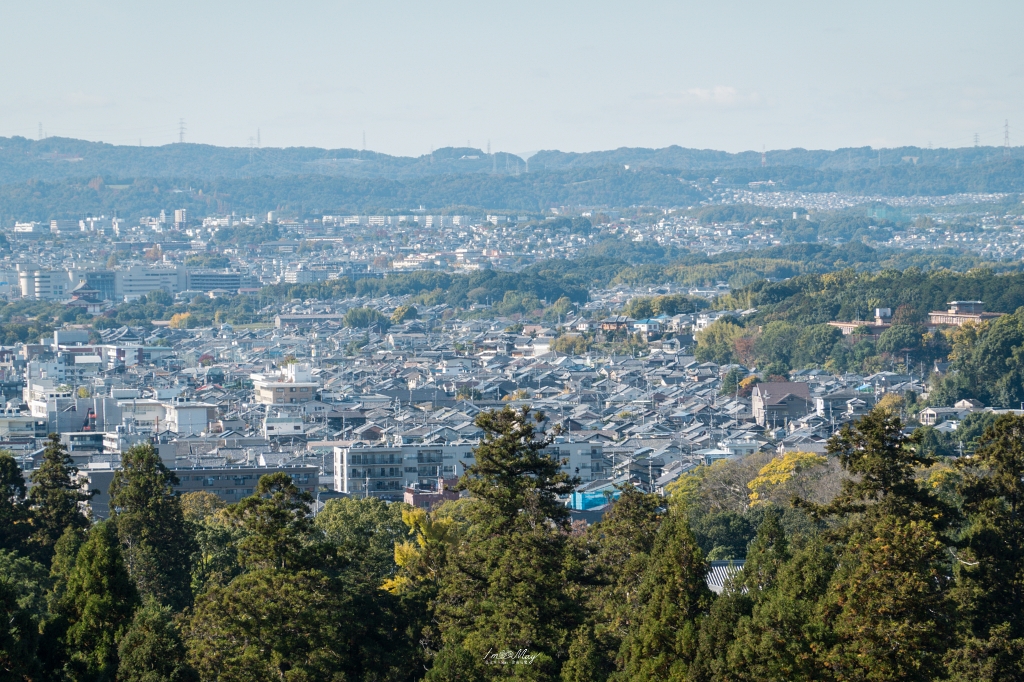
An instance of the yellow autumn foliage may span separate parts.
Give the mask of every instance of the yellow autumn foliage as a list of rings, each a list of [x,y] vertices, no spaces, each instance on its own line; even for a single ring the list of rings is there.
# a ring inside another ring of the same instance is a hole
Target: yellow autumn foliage
[[[746,485],[751,491],[749,497],[751,506],[755,506],[765,501],[771,491],[787,483],[800,472],[827,463],[827,457],[816,453],[796,451],[790,451],[774,459],[760,469],[759,474]]]
[[[385,581],[381,587],[394,594],[400,594],[409,590],[418,583],[427,581],[436,580],[448,548],[454,541],[455,521],[418,508],[409,508],[402,511],[403,522],[409,527],[413,540],[395,544],[394,557],[398,570],[395,576]]]

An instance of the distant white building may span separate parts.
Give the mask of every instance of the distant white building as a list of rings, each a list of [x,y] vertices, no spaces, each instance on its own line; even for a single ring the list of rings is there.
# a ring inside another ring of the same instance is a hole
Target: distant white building
[[[253,380],[256,399],[259,403],[266,405],[282,405],[304,403],[316,398],[316,394],[319,389],[319,382],[313,378],[309,364],[303,363],[293,363],[285,366],[279,373],[271,375],[253,374],[249,377]]]

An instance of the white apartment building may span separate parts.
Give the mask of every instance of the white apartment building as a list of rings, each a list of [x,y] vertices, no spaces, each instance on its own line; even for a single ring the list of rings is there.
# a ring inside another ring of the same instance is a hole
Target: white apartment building
[[[279,406],[304,403],[314,399],[320,386],[319,381],[312,376],[310,365],[306,363],[292,363],[284,367],[279,373],[270,375],[260,374],[249,375],[253,382],[256,399],[261,404]]]
[[[409,444],[394,446],[336,446],[334,450],[334,487],[336,491],[359,496],[368,494],[386,499],[402,500],[405,487],[435,490],[439,478],[448,479],[457,478],[465,474],[465,467],[475,462],[473,451],[477,442],[457,442],[446,444]],[[545,452],[562,461],[561,470],[570,476],[578,476],[583,483],[595,480],[593,460],[603,461],[603,449],[600,444],[559,442],[551,445]]]

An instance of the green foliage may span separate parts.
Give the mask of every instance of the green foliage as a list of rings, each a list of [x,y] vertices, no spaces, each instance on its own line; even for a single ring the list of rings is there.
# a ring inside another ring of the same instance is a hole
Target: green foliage
[[[707,567],[702,554],[682,514],[670,512],[659,528],[651,555],[651,559],[638,595],[638,621],[623,643],[621,653],[624,678],[633,681],[657,679],[683,679],[697,654],[700,623],[710,608],[712,596],[705,582]]]
[[[186,661],[186,652],[171,609],[149,600],[135,614],[130,627],[121,638],[118,649],[119,663],[117,673],[117,682],[199,682],[198,674]]]
[[[31,530],[29,512],[26,495],[27,491],[25,481],[19,466],[9,451],[0,450],[0,550],[25,552],[26,548],[24,544]]]
[[[390,319],[386,316],[373,308],[360,307],[351,309],[347,311],[344,317],[344,324],[348,327],[363,328],[378,327],[382,330],[386,330],[391,323]]]
[[[736,361],[734,346],[736,340],[743,336],[745,330],[738,325],[726,319],[719,319],[695,335],[697,343],[695,354],[700,361],[711,361],[720,364],[726,364]]]
[[[313,501],[309,493],[298,489],[285,472],[263,475],[257,483],[254,494],[227,508],[226,515],[240,532],[242,537],[236,542],[239,563],[244,569],[267,568],[293,569],[317,563],[317,556],[323,548],[316,540],[318,535],[308,514]]]
[[[196,668],[201,679],[215,679],[227,682],[253,682],[287,680],[331,681],[342,679],[364,679],[371,674],[379,680],[403,679],[410,671],[402,666],[400,643],[394,640],[387,642],[384,632],[373,627],[379,623],[387,627],[387,614],[375,600],[386,600],[386,593],[363,590],[313,569],[293,571],[267,567],[255,569],[236,578],[226,586],[213,588],[198,598],[186,631],[189,662]]]
[[[428,680],[453,679],[453,675],[474,677],[480,674],[489,651],[526,650],[536,658],[525,673],[537,679],[557,679],[581,615],[572,600],[571,549],[567,539],[568,512],[556,497],[572,491],[570,478],[560,471],[560,462],[542,452],[550,441],[535,438],[534,418],[539,424],[541,415],[531,415],[528,409],[479,413],[475,422],[485,433],[475,452],[475,460],[457,486],[471,495],[464,509],[467,527],[449,553],[449,562],[433,604],[440,645]]]
[[[32,516],[33,531],[28,540],[33,555],[41,562],[48,564],[53,554],[53,546],[68,528],[85,529],[90,524],[79,508],[79,503],[89,501],[94,494],[82,491],[76,480],[78,472],[59,435],[54,433],[49,436],[41,464],[32,473],[32,486],[27,494]]]
[[[110,506],[128,571],[142,596],[155,598],[159,603],[181,609],[191,602],[191,556],[196,551],[195,541],[185,524],[179,500],[172,489],[178,478],[167,469],[151,445],[136,445],[121,455],[122,469],[115,472],[110,488]]]
[[[66,590],[60,605],[60,613],[68,623],[65,639],[68,661],[66,670],[75,680],[114,681],[118,667],[118,644],[131,623],[134,611],[139,603],[138,594],[121,557],[116,530],[112,522],[101,522],[90,529],[87,539],[79,551],[73,568],[68,576]]]
[[[10,551],[0,550],[0,613],[4,626],[0,631],[0,667],[6,680],[37,680],[42,668],[37,654],[40,643],[40,628],[47,614],[44,588],[46,581],[46,569],[39,564]]]
[[[403,521],[402,512],[409,507],[403,503],[387,503],[375,496],[363,499],[345,498],[328,501],[315,519],[315,525],[324,535],[327,541],[335,545],[340,554],[359,566],[360,573],[377,580],[382,581],[393,576],[397,568],[394,557],[396,544],[407,537],[408,528]]]

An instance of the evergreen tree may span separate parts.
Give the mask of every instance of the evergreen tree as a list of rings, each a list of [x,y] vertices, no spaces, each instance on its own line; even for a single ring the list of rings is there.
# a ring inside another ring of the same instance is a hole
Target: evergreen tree
[[[214,586],[198,597],[185,634],[189,660],[203,679],[239,682],[298,680],[313,682],[353,679],[406,680],[412,673],[406,648],[400,640],[401,626],[393,617],[393,598],[370,583],[361,583],[330,577],[320,570],[306,569],[295,571],[272,568],[257,568],[236,578],[226,586]]]
[[[637,614],[638,595],[657,531],[663,515],[662,505],[665,501],[658,496],[644,493],[631,486],[626,486],[599,523],[589,527],[581,542],[586,565],[586,602],[594,620],[594,634],[607,671],[614,670],[616,657],[623,640],[634,625]]]
[[[767,589],[753,594],[754,602],[751,615],[739,618],[734,639],[726,655],[731,679],[758,682],[764,680],[823,681],[832,679],[829,671],[820,662],[818,652],[824,648],[825,637],[818,613],[818,603],[826,592],[835,569],[835,559],[830,549],[820,537],[812,537],[784,564],[780,566],[772,585]]]
[[[701,622],[711,605],[712,595],[706,584],[707,565],[683,515],[676,510],[668,515],[659,528],[645,577],[640,589],[638,622],[622,645],[621,660],[624,679],[634,682],[649,680],[685,680],[697,652]]]
[[[595,634],[592,626],[580,626],[574,635],[568,653],[568,658],[561,670],[561,682],[601,682],[608,677],[607,665],[597,647]]]
[[[849,515],[864,512],[871,506],[871,514],[897,513],[903,515],[928,516],[937,522],[946,522],[951,515],[947,507],[921,487],[916,479],[917,470],[935,463],[934,458],[917,449],[915,438],[904,435],[903,424],[897,415],[885,409],[874,409],[852,425],[847,425],[829,440],[827,448],[829,456],[837,456],[842,467],[850,476],[843,479],[841,492],[830,505],[820,506],[795,499],[796,504],[818,515]],[[873,520],[869,518],[865,522],[870,526]]]
[[[790,558],[789,543],[781,524],[781,512],[774,506],[767,509],[758,528],[757,534],[748,551],[742,573],[742,583],[754,596],[774,588],[780,570]]]
[[[44,668],[54,676],[59,676],[60,672],[66,669],[68,661],[68,653],[65,640],[70,615],[65,607],[65,601],[68,590],[68,582],[75,567],[77,557],[86,537],[86,532],[74,526],[69,526],[54,546],[54,552],[49,575],[50,590],[46,596],[48,614],[41,629],[42,641],[39,649]]]
[[[54,433],[49,436],[40,466],[32,473],[32,485],[28,494],[33,530],[28,540],[33,553],[41,563],[48,564],[53,556],[53,547],[68,527],[83,529],[89,527],[89,521],[80,508],[81,503],[89,501],[95,493],[82,491],[77,479],[78,471],[58,434]]]
[[[952,639],[952,609],[949,597],[951,574],[945,543],[939,532],[948,525],[954,513],[916,480],[920,468],[935,462],[904,435],[901,421],[889,410],[875,409],[828,441],[829,455],[838,455],[843,469],[852,477],[845,479],[839,496],[826,508],[805,505],[817,513],[852,515],[835,535],[842,541],[838,554],[838,567],[820,607],[821,626],[825,629],[824,639],[832,643],[822,653],[822,663],[839,679],[933,679],[941,674],[941,660]]]
[[[28,680],[39,679],[41,667],[38,655],[40,640],[40,627],[45,616],[46,606],[44,591],[46,572],[42,565],[11,552],[0,550],[0,618],[4,624],[0,631],[0,678],[7,680]]]
[[[840,558],[840,564],[822,604],[824,624],[831,629],[835,642],[822,659],[839,680],[935,680],[943,675],[942,658],[952,639],[954,610],[948,594],[951,578],[948,557],[944,543],[929,522],[892,515],[877,517],[872,528],[859,527],[850,538]]]
[[[68,625],[65,635],[68,661],[67,674],[77,682],[106,682],[115,680],[118,667],[118,643],[131,623],[133,614],[139,600],[137,592],[122,559],[116,529],[112,522],[106,521],[93,526],[78,553],[75,564],[68,577],[66,591],[60,605],[60,610]]]
[[[410,508],[403,503],[388,503],[375,496],[363,499],[347,498],[328,501],[315,519],[315,526],[325,534],[327,540],[336,546],[342,555],[359,564],[360,570],[383,581],[394,576],[397,567],[395,561],[395,544],[405,539],[410,529],[403,521],[403,511]]]
[[[950,653],[954,666],[966,678],[985,670],[984,679],[1012,679],[1021,666],[1004,652],[1024,650],[1024,534],[1024,418],[1005,414],[998,418],[982,436],[973,457],[960,460],[959,464],[964,473],[959,490],[968,522],[956,561],[957,583],[954,593],[961,619],[962,651]]]
[[[227,508],[225,513],[242,535],[237,543],[238,561],[244,569],[263,568],[295,569],[319,564],[318,555],[327,548],[320,540],[323,536],[314,526],[310,515],[311,496],[294,485],[290,476],[282,472],[261,476],[257,484],[254,494]]]
[[[574,483],[561,470],[561,461],[544,453],[551,441],[537,436],[533,421],[542,422],[540,414],[531,417],[528,409],[480,413],[475,422],[485,433],[475,452],[475,461],[458,485],[472,496],[465,508],[468,526],[448,555],[449,559],[434,606],[442,643],[428,680],[453,679],[452,674],[467,678],[482,675],[486,678],[514,675],[539,680],[557,680],[582,613],[571,596],[578,569],[568,542],[568,512],[556,497],[570,493]],[[532,657],[529,664],[502,665],[492,654],[505,651],[523,652]]]
[[[178,498],[172,486],[178,482],[176,476],[166,468],[150,444],[136,445],[122,454],[122,469],[115,472],[110,488],[111,519],[115,522],[126,566],[142,597],[151,597],[178,610],[185,607],[191,600],[191,557],[195,549],[195,541],[186,526]]]
[[[0,450],[0,549],[12,551],[25,552],[24,544],[30,530],[26,494],[26,484],[20,468],[10,452],[6,450]]]
[[[162,606],[151,598],[135,614],[131,625],[122,638],[118,647],[119,662],[116,682],[199,682],[198,674],[186,661],[186,652],[169,607]]]

